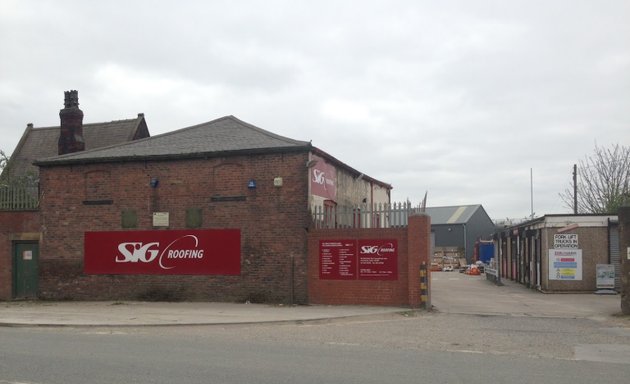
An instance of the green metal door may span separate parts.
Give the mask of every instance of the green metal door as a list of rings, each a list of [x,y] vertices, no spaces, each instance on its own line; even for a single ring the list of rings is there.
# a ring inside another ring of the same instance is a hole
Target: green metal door
[[[38,262],[39,250],[38,243],[15,243],[14,250],[14,298],[36,298],[38,286]]]

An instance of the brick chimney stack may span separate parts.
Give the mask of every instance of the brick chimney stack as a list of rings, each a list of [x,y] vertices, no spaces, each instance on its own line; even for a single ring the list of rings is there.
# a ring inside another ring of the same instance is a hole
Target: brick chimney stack
[[[60,110],[59,116],[60,114],[61,125],[60,134],[58,142],[58,153],[59,155],[81,151],[85,150],[85,144],[83,136],[83,128],[82,123],[83,117],[83,113],[79,108],[78,95],[78,91],[74,90],[64,92],[64,109]]]

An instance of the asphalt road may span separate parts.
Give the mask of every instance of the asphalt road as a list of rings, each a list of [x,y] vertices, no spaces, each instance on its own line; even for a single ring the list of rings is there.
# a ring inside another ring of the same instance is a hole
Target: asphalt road
[[[278,324],[257,324],[218,326],[71,328],[0,328],[0,384],[125,383],[478,383],[625,383],[630,375],[630,320],[603,312],[604,308],[615,308],[609,298],[589,309],[579,308],[592,297],[576,297],[577,307],[570,305],[574,298],[534,294],[512,287],[496,290],[479,280],[453,280],[457,275],[444,275],[445,279],[435,281],[434,312],[411,312],[350,319]],[[534,307],[536,303],[540,307],[549,306],[550,314]],[[564,304],[559,311],[552,300],[559,300]],[[472,304],[479,298],[484,302],[476,307]],[[481,298],[474,294],[475,289],[484,293]],[[514,305],[519,299],[523,305]]]
[[[467,340],[444,339],[434,347],[426,344],[435,343],[413,334],[412,330],[432,319],[410,317],[310,325],[210,327],[185,327],[177,329],[154,328],[117,330],[35,329],[13,328],[0,329],[2,344],[0,355],[0,383],[212,383],[475,383],[500,382],[521,383],[542,382],[565,383],[625,383],[630,372],[630,364],[577,361],[560,356],[546,356],[528,351],[518,352],[515,344],[504,350],[487,350],[475,335]],[[468,316],[456,316],[451,324],[463,327],[471,320]],[[546,333],[532,335],[531,339],[545,346]]]

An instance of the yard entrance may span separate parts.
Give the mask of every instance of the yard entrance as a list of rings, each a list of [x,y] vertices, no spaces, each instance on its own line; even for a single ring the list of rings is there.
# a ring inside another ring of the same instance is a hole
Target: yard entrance
[[[585,317],[613,315],[620,312],[620,295],[570,294],[547,294],[530,289],[523,285],[509,280],[503,280],[504,285],[498,286],[486,279],[485,275],[476,276],[460,273],[456,272],[431,272],[431,303],[436,311],[445,313],[487,315],[538,316],[569,317]]]

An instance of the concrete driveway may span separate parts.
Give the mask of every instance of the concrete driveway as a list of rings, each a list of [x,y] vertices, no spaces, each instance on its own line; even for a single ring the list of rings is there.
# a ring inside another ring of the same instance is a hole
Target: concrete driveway
[[[508,281],[503,281],[504,286],[498,286],[486,280],[484,276],[470,276],[456,272],[431,272],[431,303],[437,311],[447,313],[528,316],[545,317],[580,318],[601,318],[620,314],[620,295],[572,294],[546,294],[527,288],[523,285]]]

